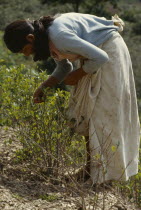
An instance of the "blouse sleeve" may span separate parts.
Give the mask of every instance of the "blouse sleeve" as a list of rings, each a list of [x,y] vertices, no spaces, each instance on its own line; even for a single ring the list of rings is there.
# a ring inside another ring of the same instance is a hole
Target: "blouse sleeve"
[[[53,76],[60,82],[62,82],[66,77],[73,69],[73,65],[72,64],[68,59],[64,59],[60,61],[58,61],[54,59],[55,63],[56,63],[56,67],[51,76]]]
[[[109,60],[108,54],[106,52],[94,45],[85,40],[84,40],[71,31],[63,31],[59,33],[54,40],[52,40],[55,45],[60,51],[68,53],[72,53],[80,55],[86,58],[82,67],[85,72],[90,73],[94,73],[105,63]]]

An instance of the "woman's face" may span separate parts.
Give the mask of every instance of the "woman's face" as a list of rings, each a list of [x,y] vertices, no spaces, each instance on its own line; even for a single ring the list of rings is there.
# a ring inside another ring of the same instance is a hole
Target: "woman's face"
[[[29,43],[25,45],[21,51],[19,52],[22,53],[26,56],[33,55],[34,53],[34,42],[35,38],[33,34],[28,34],[26,37],[26,38]]]
[[[34,50],[33,45],[32,43],[28,43],[30,44],[26,44],[20,52],[21,54],[22,52],[25,56],[29,56],[34,54]]]

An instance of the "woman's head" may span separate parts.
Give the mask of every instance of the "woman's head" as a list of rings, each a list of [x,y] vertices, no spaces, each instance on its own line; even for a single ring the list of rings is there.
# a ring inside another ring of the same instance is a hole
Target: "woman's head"
[[[27,20],[19,20],[12,23],[8,25],[5,29],[4,37],[4,41],[8,49],[15,53],[23,52],[23,49],[27,46],[31,47],[31,54],[34,54],[34,61],[47,59],[50,55],[48,39],[48,35],[47,30],[49,26],[50,26],[54,19],[53,17],[47,16],[48,17],[43,17],[38,20],[33,21]]]

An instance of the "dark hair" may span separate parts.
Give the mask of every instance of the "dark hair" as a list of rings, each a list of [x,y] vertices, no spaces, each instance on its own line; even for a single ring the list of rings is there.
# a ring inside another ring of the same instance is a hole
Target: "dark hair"
[[[34,57],[34,61],[43,60],[47,59],[50,55],[49,45],[48,38],[48,28],[52,23],[55,18],[49,16],[46,16],[42,17],[38,20],[31,21],[29,20],[19,20],[15,21],[10,24],[5,28],[5,32],[3,38],[6,45],[9,50],[15,53],[17,53],[21,51],[25,45],[29,43],[26,37],[29,34],[34,34],[35,38],[34,45],[34,50],[35,54]]]

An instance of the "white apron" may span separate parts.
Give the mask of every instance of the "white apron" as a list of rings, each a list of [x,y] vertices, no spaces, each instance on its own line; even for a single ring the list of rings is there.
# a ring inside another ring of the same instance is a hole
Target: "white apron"
[[[82,78],[76,86],[72,89],[69,105],[68,117],[73,123],[75,131],[80,134],[85,136],[89,136],[91,161],[90,173],[93,183],[101,183],[108,180],[121,180],[126,181],[131,176],[137,174],[138,170],[139,140],[139,135],[140,125],[139,121],[137,103],[135,86],[132,65],[129,53],[126,45],[119,33],[117,32],[100,47],[109,55],[109,61],[98,70],[96,74],[89,74]]]

